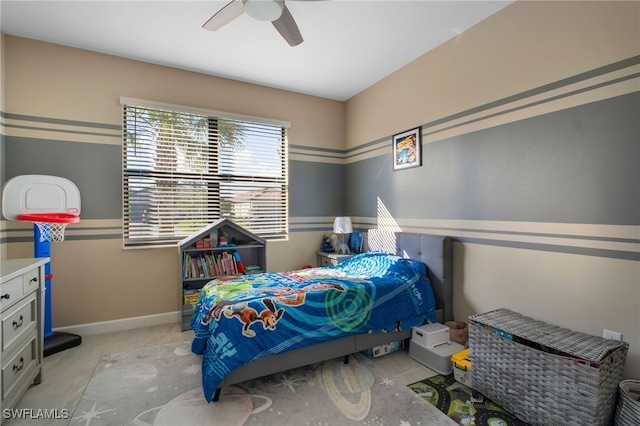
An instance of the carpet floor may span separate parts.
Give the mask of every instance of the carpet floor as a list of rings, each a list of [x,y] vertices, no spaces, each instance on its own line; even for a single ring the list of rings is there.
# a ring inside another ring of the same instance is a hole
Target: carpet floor
[[[223,388],[219,401],[210,404],[205,401],[201,386],[201,357],[191,353],[189,343],[175,343],[128,352],[116,353],[102,356],[89,383],[71,418],[69,425],[254,425],[412,425],[449,426],[453,424],[449,418],[406,386],[397,384],[372,360],[361,354],[351,355],[349,364],[344,364],[342,359],[335,359]]]

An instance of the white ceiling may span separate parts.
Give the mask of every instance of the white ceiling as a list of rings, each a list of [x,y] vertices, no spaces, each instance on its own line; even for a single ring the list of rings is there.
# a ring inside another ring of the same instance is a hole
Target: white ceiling
[[[342,101],[350,98],[415,59],[457,35],[508,5],[512,1],[348,0],[306,1],[287,0],[286,4],[296,21],[305,40],[301,45],[290,47],[269,22],[256,21],[245,14],[215,32],[203,30],[201,24],[229,2],[213,0],[181,1],[159,0],[115,1],[0,0],[0,30],[4,33],[123,57]]]

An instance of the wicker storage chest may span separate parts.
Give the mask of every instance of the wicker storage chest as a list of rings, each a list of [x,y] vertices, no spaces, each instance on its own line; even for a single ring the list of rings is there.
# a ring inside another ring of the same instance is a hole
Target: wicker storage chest
[[[472,378],[474,388],[503,407],[522,420],[534,425],[610,425],[613,421],[618,385],[622,378],[628,343],[609,340],[573,331],[548,324],[505,309],[499,309],[469,317],[469,344],[471,352]]]

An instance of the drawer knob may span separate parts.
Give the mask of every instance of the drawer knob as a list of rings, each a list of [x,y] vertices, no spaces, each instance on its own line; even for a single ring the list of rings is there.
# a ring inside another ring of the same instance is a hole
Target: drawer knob
[[[4,295],[0,296],[1,299],[8,299],[6,300],[10,299],[10,294],[8,293],[6,294],[2,294]]]
[[[20,364],[18,365],[13,364],[13,371],[16,372],[22,370],[24,366],[24,359],[22,356],[20,359]]]
[[[16,329],[22,326],[23,324],[23,315],[20,315],[19,322],[15,321],[13,321],[13,328]]]
[[[38,278],[37,277],[33,277],[30,281],[31,282],[38,282]]]

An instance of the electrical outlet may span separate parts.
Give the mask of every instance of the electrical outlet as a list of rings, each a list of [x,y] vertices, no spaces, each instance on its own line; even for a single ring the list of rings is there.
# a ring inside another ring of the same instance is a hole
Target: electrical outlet
[[[608,339],[619,341],[622,341],[622,334],[617,332],[604,329],[603,332],[603,338]]]

